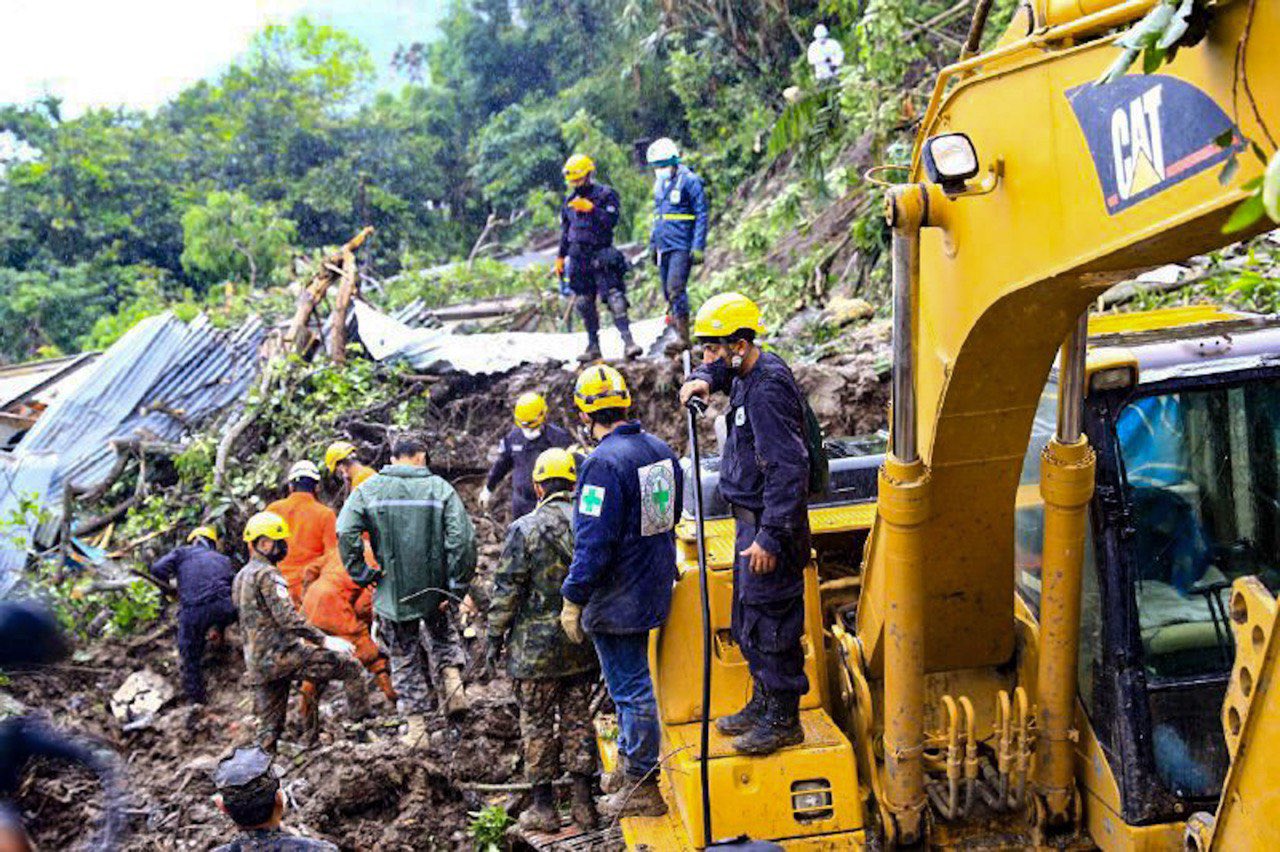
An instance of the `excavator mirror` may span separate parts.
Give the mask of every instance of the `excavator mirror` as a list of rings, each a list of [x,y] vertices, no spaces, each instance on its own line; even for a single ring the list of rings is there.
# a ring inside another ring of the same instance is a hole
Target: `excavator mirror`
[[[940,185],[947,194],[957,194],[965,190],[967,181],[976,176],[979,170],[979,163],[975,147],[967,135],[962,133],[951,133],[930,137],[924,144],[924,166],[929,180]]]

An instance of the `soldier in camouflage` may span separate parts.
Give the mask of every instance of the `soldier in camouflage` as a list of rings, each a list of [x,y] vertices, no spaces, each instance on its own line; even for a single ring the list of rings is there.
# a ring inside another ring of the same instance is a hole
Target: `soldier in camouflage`
[[[521,829],[552,832],[560,830],[552,783],[559,775],[562,762],[573,778],[572,819],[584,830],[595,830],[597,822],[592,785],[597,760],[589,700],[598,677],[598,665],[592,645],[571,643],[560,625],[561,587],[573,557],[572,492],[577,478],[574,457],[562,448],[551,448],[538,455],[532,476],[538,501],[536,509],[512,523],[495,576],[488,622],[489,662],[495,666],[504,644],[508,650],[507,671],[515,681],[526,775],[532,787],[533,806],[520,816]]]
[[[260,748],[239,748],[230,756],[219,762],[213,778],[217,793],[215,800],[221,810],[228,815],[241,831],[232,841],[216,848],[214,852],[333,852],[338,848],[331,843],[291,835],[280,826],[286,805],[270,756]]]
[[[276,566],[287,553],[288,528],[283,519],[273,513],[263,512],[254,516],[245,527],[244,537],[252,557],[233,581],[233,599],[238,607],[245,657],[247,682],[254,688],[255,712],[258,718],[257,742],[263,749],[273,753],[284,726],[290,686],[296,679],[316,682],[316,701],[328,680],[341,679],[345,684],[349,717],[359,720],[370,713],[362,666],[353,654],[353,646],[341,638],[328,636],[307,622],[293,607],[286,582]],[[306,721],[305,737],[313,741],[318,733],[318,713]]]

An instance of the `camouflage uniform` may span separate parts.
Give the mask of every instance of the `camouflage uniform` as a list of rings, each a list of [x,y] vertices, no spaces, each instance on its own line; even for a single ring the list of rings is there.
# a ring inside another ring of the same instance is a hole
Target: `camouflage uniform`
[[[326,635],[310,624],[293,608],[286,580],[276,567],[256,555],[237,575],[233,584],[233,599],[238,607],[244,644],[247,683],[254,687],[254,705],[258,719],[257,742],[271,752],[283,730],[290,687],[294,679],[314,680],[319,690],[331,679],[343,679],[350,713],[355,718],[368,713],[368,701],[362,666],[353,655],[337,653],[322,647]]]
[[[437,611],[422,618],[405,621],[395,621],[379,618],[376,623],[377,641],[385,649],[389,659],[392,681],[398,697],[397,706],[401,714],[429,712],[431,704],[431,689],[426,678],[429,670],[431,683],[438,685],[443,693],[442,670],[447,667],[463,667],[466,662],[457,628],[448,613]],[[449,696],[440,694],[441,701],[447,701]]]
[[[595,772],[595,740],[589,704],[599,667],[591,643],[573,644],[560,626],[559,615],[562,604],[560,589],[573,555],[571,494],[563,492],[547,496],[535,510],[512,523],[495,576],[488,622],[489,642],[499,642],[508,637],[508,672],[516,681],[526,774],[531,784],[548,783],[559,776],[561,757],[566,770],[584,774]],[[559,716],[559,738],[555,734]]]
[[[231,842],[215,848],[212,852],[307,852],[337,852],[338,847],[328,842],[294,836],[280,829],[257,829],[243,832],[235,837]]]

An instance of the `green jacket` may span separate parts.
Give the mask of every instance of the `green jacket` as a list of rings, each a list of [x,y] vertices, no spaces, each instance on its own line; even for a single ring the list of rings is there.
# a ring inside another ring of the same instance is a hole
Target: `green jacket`
[[[569,677],[598,669],[598,663],[591,643],[573,644],[560,625],[559,615],[562,604],[560,589],[573,558],[572,511],[572,494],[560,493],[544,498],[533,511],[512,522],[494,577],[494,586],[488,614],[488,633],[491,641],[508,636],[508,673],[516,679],[540,679]]]
[[[442,598],[440,588],[458,597],[465,595],[476,564],[475,530],[455,489],[447,482],[424,467],[388,465],[353,491],[339,515],[337,527],[341,557],[351,578],[362,587],[377,582],[373,605],[378,616],[394,622],[421,618],[436,610]],[[362,536],[367,533],[380,570],[371,569],[365,564]]]

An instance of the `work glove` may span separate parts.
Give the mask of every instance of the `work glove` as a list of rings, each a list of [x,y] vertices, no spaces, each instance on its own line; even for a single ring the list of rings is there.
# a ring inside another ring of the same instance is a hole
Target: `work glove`
[[[595,208],[594,203],[586,198],[579,197],[571,200],[566,205],[574,211],[585,214],[592,212]]]
[[[486,485],[478,495],[478,505],[482,511],[486,511],[489,509],[492,499],[492,494]]]
[[[565,598],[560,613],[560,623],[570,641],[576,644],[582,644],[585,638],[581,623],[582,607]]]
[[[499,663],[504,643],[503,637],[496,635],[490,635],[488,638],[488,647],[486,653],[486,667],[491,678],[498,671]]]
[[[691,263],[694,265],[700,265],[704,263],[705,257],[705,251],[698,249],[693,249],[691,253]]]
[[[553,267],[554,274],[558,277],[563,277],[565,269],[565,257],[557,257],[554,262]]]
[[[335,636],[326,636],[323,642],[323,647],[328,650],[336,653],[349,655],[354,653],[354,645],[346,640]]]

